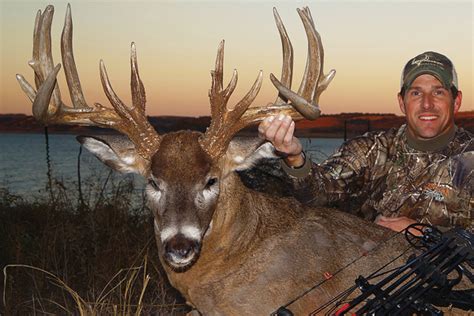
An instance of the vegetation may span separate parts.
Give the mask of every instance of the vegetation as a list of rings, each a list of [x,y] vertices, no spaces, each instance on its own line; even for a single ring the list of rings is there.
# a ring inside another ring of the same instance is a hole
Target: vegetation
[[[82,315],[179,315],[189,311],[182,298],[168,283],[158,258],[154,236],[152,215],[143,202],[139,205],[131,202],[134,194],[132,179],[91,181],[81,191],[81,199],[77,195],[78,189],[67,190],[60,182],[52,181],[44,198],[38,197],[31,201],[12,195],[6,188],[0,188],[0,266],[3,270],[1,280],[3,287],[0,314],[23,315],[77,314]]]

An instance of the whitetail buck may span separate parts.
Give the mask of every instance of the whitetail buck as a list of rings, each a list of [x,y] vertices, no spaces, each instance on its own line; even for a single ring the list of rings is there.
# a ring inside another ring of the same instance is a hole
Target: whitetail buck
[[[290,302],[306,290],[319,283],[312,292],[287,306],[296,314],[307,314],[352,284],[358,274],[367,274],[390,260],[408,246],[398,237],[385,242],[392,232],[347,214],[331,209],[306,207],[292,198],[279,197],[253,191],[242,184],[236,171],[249,168],[260,159],[274,156],[273,147],[259,139],[249,139],[233,137],[239,130],[268,116],[283,113],[297,119],[305,118],[314,119],[319,115],[318,98],[336,73],[323,74],[323,48],[308,8],[298,10],[306,31],[309,48],[306,69],[298,94],[291,91],[293,53],[290,41],[275,9],[274,14],[283,45],[283,66],[281,82],[271,74],[271,80],[279,91],[279,96],[273,104],[261,107],[249,107],[259,91],[262,80],[261,72],[247,95],[231,109],[227,109],[227,102],[237,83],[236,70],[227,88],[223,89],[223,41],[219,46],[209,94],[211,107],[212,121],[206,132],[183,131],[159,135],[149,123],[145,114],[145,91],[138,72],[135,44],[131,45],[131,74],[132,107],[126,106],[113,91],[103,62],[100,63],[100,76],[104,90],[113,108],[87,104],[83,95],[73,56],[71,11],[68,5],[61,43],[63,65],[73,105],[68,106],[62,102],[56,79],[60,65],[54,67],[51,54],[50,31],[54,7],[48,6],[43,13],[38,12],[35,24],[32,67],[34,71],[37,91],[21,76],[17,75],[20,85],[33,103],[33,113],[36,119],[45,124],[77,124],[112,128],[127,136],[78,137],[80,142],[108,166],[123,173],[137,173],[147,179],[146,194],[154,219],[156,240],[161,260],[170,281],[196,310],[205,315],[265,315]]]

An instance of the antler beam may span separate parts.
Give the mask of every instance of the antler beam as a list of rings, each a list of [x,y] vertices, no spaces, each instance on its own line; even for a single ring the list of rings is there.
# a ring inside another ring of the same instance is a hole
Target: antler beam
[[[313,120],[319,117],[320,111],[318,104],[320,94],[326,89],[335,74],[335,70],[331,70],[327,75],[323,75],[323,67],[324,53],[319,34],[316,30],[309,8],[297,9],[304,26],[308,41],[308,54],[306,66],[302,81],[297,93],[291,91],[291,86],[293,71],[293,50],[291,42],[276,9],[273,10],[275,19],[282,43],[283,61],[281,81],[271,74],[270,79],[280,93],[274,104],[258,107],[249,107],[255,98],[261,86],[261,72],[248,94],[232,109],[227,108],[228,99],[234,90],[237,82],[237,74],[235,70],[229,85],[223,91],[223,42],[219,45],[215,70],[211,72],[212,78],[212,85],[209,94],[211,106],[211,124],[205,134],[200,140],[201,145],[211,158],[218,159],[225,151],[231,139],[238,131],[247,126],[262,121],[266,116],[281,114],[289,115],[295,120],[308,119]]]
[[[131,43],[131,72],[132,108],[128,107],[120,100],[111,87],[103,61],[100,62],[100,72],[103,88],[113,108],[106,108],[96,102],[92,107],[87,104],[83,94],[73,54],[72,41],[72,33],[73,29],[70,5],[68,4],[64,26],[61,38],[61,52],[65,75],[73,107],[68,106],[62,102],[59,88],[56,83],[56,77],[60,69],[60,64],[53,68],[53,60],[51,52],[51,27],[54,10],[54,6],[47,6],[43,13],[39,10],[35,20],[33,49],[33,59],[28,63],[34,69],[37,92],[25,79],[22,75],[17,75],[17,80],[25,93],[33,103],[32,113],[36,119],[46,125],[51,124],[62,124],[95,126],[114,129],[128,136],[135,146],[139,154],[148,161],[158,148],[161,138],[149,123],[145,113],[146,96],[143,84],[139,76],[135,44]]]

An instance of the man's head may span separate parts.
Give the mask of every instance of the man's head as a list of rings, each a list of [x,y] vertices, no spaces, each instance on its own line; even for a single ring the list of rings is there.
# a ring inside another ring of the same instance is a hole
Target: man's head
[[[435,52],[426,52],[409,60],[403,70],[401,80],[401,88],[398,98],[401,111],[406,115],[409,135],[418,140],[428,140],[447,133],[453,130],[454,126],[454,115],[459,109],[462,99],[462,93],[458,89],[457,75],[453,63],[445,56]]]

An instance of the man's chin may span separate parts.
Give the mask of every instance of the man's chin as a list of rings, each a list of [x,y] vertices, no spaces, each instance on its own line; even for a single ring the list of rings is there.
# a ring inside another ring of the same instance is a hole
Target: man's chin
[[[411,137],[418,140],[423,141],[428,141],[440,135],[440,133],[438,129],[425,128],[423,129],[418,128],[414,131],[411,131],[409,132]]]
[[[429,140],[434,138],[444,133],[439,126],[439,122],[433,121],[425,121],[419,120],[417,123],[416,127],[411,131],[411,133],[413,137],[423,141],[424,140]]]

